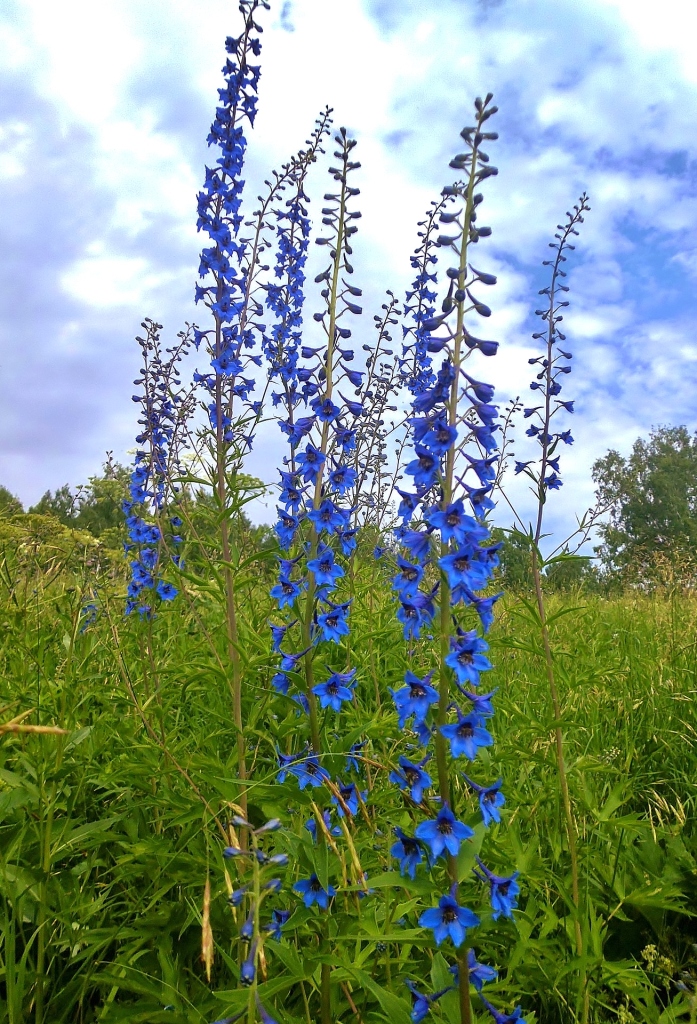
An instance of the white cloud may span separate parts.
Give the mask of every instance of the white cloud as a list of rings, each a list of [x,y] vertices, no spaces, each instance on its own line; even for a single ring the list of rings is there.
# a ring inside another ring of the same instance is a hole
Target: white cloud
[[[448,0],[395,5],[391,28],[374,18],[369,0],[295,0],[290,15],[295,32],[284,32],[276,9],[264,17],[260,114],[250,140],[249,191],[254,196],[269,169],[301,146],[324,103],[360,138],[361,219],[355,277],[366,290],[363,340],[371,337],[370,316],[387,286],[401,291],[410,279],[408,255],[416,240],[416,223],[451,173],[447,166],[476,94],[492,88],[500,104],[499,140],[490,151],[500,177],[487,183],[483,214],[495,235],[472,255],[475,265],[498,272],[501,284],[486,294],[494,314],[478,334],[501,339],[500,357],[480,363],[506,396],[529,393],[530,358],[539,266],[557,224],[583,189],[589,189],[592,207],[570,266],[571,307],[566,318],[574,368],[564,393],[578,398],[579,415],[572,422],[579,443],[564,454],[568,483],[555,499],[555,522],[571,518],[571,508],[592,496],[589,466],[610,444],[627,448],[638,434],[663,418],[694,418],[694,385],[684,367],[696,359],[690,315],[679,311],[665,321],[634,263],[652,258],[625,234],[626,223],[661,232],[661,243],[676,270],[697,274],[697,202],[689,177],[662,173],[667,159],[682,152],[686,166],[697,159],[697,34],[690,29],[696,13],[681,0],[665,0],[660,11],[642,0],[523,0],[490,8]],[[95,242],[59,271],[63,289],[85,307],[86,323],[95,310],[132,310],[136,324],[147,309],[167,323],[189,300],[196,271],[195,194],[202,178],[203,140],[215,106],[225,35],[238,29],[238,14],[223,0],[147,0],[66,0],[60,7],[24,0],[13,20],[0,21],[0,62],[30,75],[39,98],[56,109],[64,127],[86,130],[94,142],[90,164],[81,169],[85,190],[101,189],[111,197],[95,230]],[[34,126],[15,117],[0,128],[0,177],[22,173]],[[90,342],[72,311],[55,345],[65,353]],[[155,229],[165,223],[191,266],[172,270]],[[103,413],[127,446],[126,416],[114,408]],[[317,167],[310,189],[321,197],[325,185]],[[183,135],[182,123],[201,133],[196,140]]]
[[[27,124],[18,120],[11,120],[0,125],[0,179],[6,179],[18,177],[26,171],[26,158],[30,143],[30,130]]]
[[[171,274],[150,271],[148,261],[138,257],[129,258],[104,255],[93,255],[77,261],[62,276],[62,284],[66,292],[86,305],[101,309],[127,305],[136,308],[143,308],[146,300],[154,290],[173,278]]]

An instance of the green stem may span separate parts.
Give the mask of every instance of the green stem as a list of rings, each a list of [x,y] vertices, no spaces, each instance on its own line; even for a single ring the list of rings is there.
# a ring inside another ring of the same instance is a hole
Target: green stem
[[[331,1014],[331,987],[330,983],[331,975],[331,968],[329,964],[323,963],[321,966],[321,1024],[333,1024]]]
[[[561,722],[561,706],[556,681],[539,566],[538,552],[533,548],[532,555],[532,568],[543,646],[547,679],[554,712],[554,740],[557,768],[561,791],[566,834],[571,866],[572,898],[575,910],[574,919],[575,944],[577,957],[583,958],[584,948],[580,917],[580,891],[578,857],[576,842],[576,827],[568,783],[568,779],[564,756],[564,743]],[[579,974],[579,992],[583,999],[582,1019],[583,1024],[588,1021],[589,1007],[589,995],[585,968],[581,968]]]

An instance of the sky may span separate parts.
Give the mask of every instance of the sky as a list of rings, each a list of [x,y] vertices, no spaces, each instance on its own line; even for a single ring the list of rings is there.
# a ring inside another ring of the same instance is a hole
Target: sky
[[[410,280],[409,256],[416,243],[417,222],[454,173],[447,168],[476,97],[491,90],[500,109],[490,155],[500,174],[486,183],[482,220],[494,233],[477,250],[478,265],[499,277],[485,296],[494,313],[479,334],[500,341],[499,354],[480,368],[495,385],[500,406],[518,394],[528,402],[537,292],[546,282],[541,263],[564,215],[586,190],[592,207],[568,266],[571,304],[564,320],[574,366],[562,396],[577,403],[569,425],[577,442],[562,454],[563,487],[549,502],[548,529],[560,542],[594,499],[591,466],[612,447],[627,455],[635,439],[659,424],[697,426],[697,132],[697,8],[688,0],[663,0],[659,8],[643,0],[273,0],[264,23],[259,115],[250,140],[246,176],[251,204],[265,178],[301,146],[325,104],[358,140],[361,219],[355,254],[355,282],[364,288],[363,342],[372,340],[372,313],[379,311],[387,287],[402,296]],[[206,311],[192,303],[201,238],[196,231],[196,197],[210,153],[205,142],[221,82],[225,36],[240,31],[235,0],[72,0],[0,0],[0,482],[28,504],[66,482],[75,486],[99,471],[107,450],[126,463],[135,442],[137,408],[131,400],[140,359],[135,337],[145,316],[158,320],[169,343],[188,321],[202,322]],[[265,428],[248,469],[271,481],[277,458],[275,424]],[[531,500],[520,477],[507,491],[524,522],[531,517]],[[309,187],[316,216],[327,184],[319,165]],[[530,458],[535,453],[521,426],[516,430],[516,458]],[[257,519],[273,519],[271,502],[254,510]],[[305,309],[319,308],[319,297],[310,289]],[[498,522],[507,526],[511,514],[502,507]]]

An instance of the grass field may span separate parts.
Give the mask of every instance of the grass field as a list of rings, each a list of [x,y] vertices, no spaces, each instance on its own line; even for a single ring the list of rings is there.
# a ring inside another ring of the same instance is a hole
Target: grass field
[[[119,561],[43,517],[22,517],[2,524],[0,603],[0,700],[3,721],[65,730],[54,734],[5,730],[0,737],[0,1019],[10,1022],[205,1022],[232,1016],[247,1004],[238,986],[238,919],[226,900],[240,867],[222,856],[239,791],[224,624],[214,582],[195,581],[151,623],[122,618],[124,581]],[[697,885],[696,780],[697,598],[679,591],[605,597],[572,592],[549,602],[555,664],[562,696],[565,749],[581,859],[583,921],[593,1021],[695,1021],[690,971],[697,977],[694,914]],[[351,742],[365,738],[365,803],[336,855],[327,845],[314,846],[303,822],[312,814],[312,793],[276,780],[276,749],[291,750],[299,724],[293,702],[269,687],[275,664],[267,640],[273,565],[262,560],[237,576],[245,686],[246,754],[251,769],[250,820],[278,815],[285,825],[276,846],[289,852],[288,887],[308,863],[335,883],[339,893],[328,933],[316,911],[296,902],[286,939],[266,943],[266,978],[259,988],[284,1024],[314,1022],[321,964],[332,963],[335,1021],[409,1021],[409,1003],[403,980],[429,974],[437,987],[444,970],[443,957],[431,951],[411,912],[425,883],[398,876],[388,854],[393,838],[380,827],[385,808],[408,824],[411,811],[386,779],[398,756],[396,717],[390,694],[408,664],[384,564],[359,556],[350,585],[354,598],[350,659],[357,668],[359,696],[342,717],[341,735],[326,721],[327,767],[339,771]],[[515,922],[486,920],[477,941],[502,975],[493,990],[499,1003],[522,1002],[529,1024],[572,1022],[574,962],[568,868],[552,739],[553,719],[537,634],[523,594],[500,601],[492,639],[491,689],[498,686],[495,746],[479,756],[486,773],[504,777],[505,821],[489,830],[489,848],[521,872],[522,895]],[[209,981],[201,958],[204,890],[208,880],[214,956]],[[360,901],[352,877],[357,858],[374,891]],[[412,665],[427,669],[431,650],[428,640],[416,646]],[[433,1020],[458,1020],[447,996],[433,1010]],[[97,606],[94,623],[81,611],[89,600]]]

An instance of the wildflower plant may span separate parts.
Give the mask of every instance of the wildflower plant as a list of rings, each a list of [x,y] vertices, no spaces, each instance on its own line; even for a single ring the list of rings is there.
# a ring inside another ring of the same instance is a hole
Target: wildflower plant
[[[470,936],[481,919],[464,901],[475,897],[472,880],[488,884],[492,919],[512,916],[518,891],[516,875],[498,876],[478,857],[476,869],[463,852],[476,834],[464,820],[472,793],[477,796],[484,828],[500,820],[501,781],[474,781],[460,772],[462,761],[476,765],[479,750],[494,744],[490,727],[494,692],[479,695],[482,674],[491,669],[485,637],[493,618],[493,605],[501,594],[485,594],[499,559],[485,520],[493,504],[490,494],[496,477],[498,416],[493,387],[474,376],[473,358],[495,355],[498,343],[480,339],[468,328],[471,315],[487,318],[491,312],[480,291],[496,283],[494,276],[473,266],[472,248],[491,231],[477,221],[483,196],[478,187],[496,171],[482,145],[497,138],[486,123],[497,111],[490,95],[475,102],[476,123],[461,132],[466,148],[450,164],[463,178],[447,188],[422,225],[421,242],[411,263],[418,272],[406,306],[414,325],[405,329],[404,365],[411,368],[412,415],[410,419],[412,456],[404,471],[411,480],[411,490],[400,490],[397,572],[393,582],[399,605],[397,614],[415,666],[424,659],[416,644],[427,629],[439,633],[438,662],[425,674],[408,669],[402,687],[392,691],[400,728],[424,750],[419,762],[403,757],[391,777],[408,797],[414,808],[428,813],[409,836],[400,828],[393,851],[403,872],[430,871],[439,900],[420,914],[419,925],[432,931],[436,945],[454,949],[460,1020],[465,1024],[473,1020],[470,993]],[[424,770],[432,751],[435,756],[437,806],[422,803],[424,788],[432,782]],[[450,991],[449,987],[432,995],[416,994],[412,1019],[421,1020],[433,1003]],[[439,310],[435,307],[438,255],[447,257],[445,294]]]
[[[132,399],[141,406],[140,431],[136,438],[137,448],[130,479],[129,498],[122,504],[129,538],[124,547],[130,558],[131,577],[128,587],[126,615],[135,610],[145,619],[150,619],[154,613],[153,601],[171,602],[177,596],[177,589],[166,577],[165,562],[168,549],[174,566],[178,565],[180,556],[176,552],[182,541],[178,531],[183,522],[176,512],[177,487],[173,482],[179,474],[181,449],[186,437],[186,425],[192,410],[191,392],[182,391],[179,366],[191,346],[191,331],[181,332],[177,346],[163,351],[160,338],[161,325],[147,318],[142,323],[146,336],[137,338],[142,354],[141,376],[133,382],[143,390]],[[165,513],[169,505],[170,513],[168,521]]]
[[[461,132],[466,150],[450,163],[463,177],[445,190],[424,221],[412,267],[416,275],[405,305],[401,352],[391,336],[402,314],[392,291],[374,321],[378,339],[357,345],[363,294],[354,277],[354,237],[358,229],[355,141],[344,127],[335,131],[330,190],[324,194],[319,245],[329,256],[313,282],[322,302],[307,325],[305,275],[311,237],[308,175],[332,129],[329,107],[320,115],[305,148],[268,178],[253,215],[244,216],[242,177],[248,130],[254,123],[260,74],[259,14],[266,0],[242,0],[243,33],[226,41],[225,82],[208,141],[218,154],[198,198],[198,228],[209,238],[201,253],[196,300],[209,310],[211,326],[192,327],[193,344],[210,364],[193,375],[207,423],[192,442],[201,482],[213,498],[221,550],[209,560],[223,615],[232,700],[235,836],[223,852],[237,874],[228,897],[240,932],[236,960],[241,992],[230,1008],[269,1021],[267,953],[288,968],[282,941],[287,933],[313,951],[313,994],[300,983],[307,1018],[332,1024],[339,995],[356,1011],[338,960],[343,940],[374,918],[389,932],[394,912],[371,887],[372,878],[388,875],[395,859],[402,877],[419,887],[417,926],[436,946],[456,953],[431,993],[420,978],[403,977],[416,1022],[453,994],[462,1024],[472,1022],[471,991],[496,978],[497,971],[477,960],[469,937],[480,924],[482,899],[489,897],[491,919],[512,918],[519,889],[515,871],[508,875],[479,851],[483,830],[501,822],[502,781],[477,771],[478,752],[493,745],[494,689],[480,693],[481,676],[490,670],[487,635],[498,595],[488,590],[498,558],[486,521],[496,474],[498,417],[491,386],[480,379],[478,365],[499,347],[469,331],[470,316],[490,316],[480,290],[496,283],[493,275],[472,266],[471,248],[491,232],[478,222],[481,183],[496,172],[481,145],[498,137],[487,125],[495,111],[490,96],[476,102],[476,125]],[[354,654],[362,639],[351,635],[351,612],[361,593],[353,567],[362,528],[384,524],[401,464],[393,570],[383,563],[397,595],[399,628],[409,645],[409,667],[392,694],[405,743],[399,751],[373,750],[367,728],[364,684]],[[234,534],[242,468],[262,419],[275,419],[285,446],[277,481],[276,552],[259,553],[259,572],[273,553],[278,569],[268,584],[268,641],[253,632],[255,656],[243,642],[245,569]],[[373,989],[383,1010],[391,999],[391,951],[386,952],[386,987]],[[438,308],[436,264],[446,254],[445,296]],[[436,662],[430,666],[425,645],[428,631],[438,632]],[[180,580],[195,615],[196,596],[181,565]],[[266,914],[267,898],[282,892],[284,907]],[[402,389],[410,393],[411,412],[399,421]],[[266,833],[278,830],[279,853],[268,852]],[[286,880],[271,877],[275,866],[293,866]],[[389,439],[396,440],[396,460],[389,464]],[[401,810],[406,805],[413,819],[409,828]],[[268,688],[256,681],[268,668]],[[215,662],[227,671],[214,643]]]

